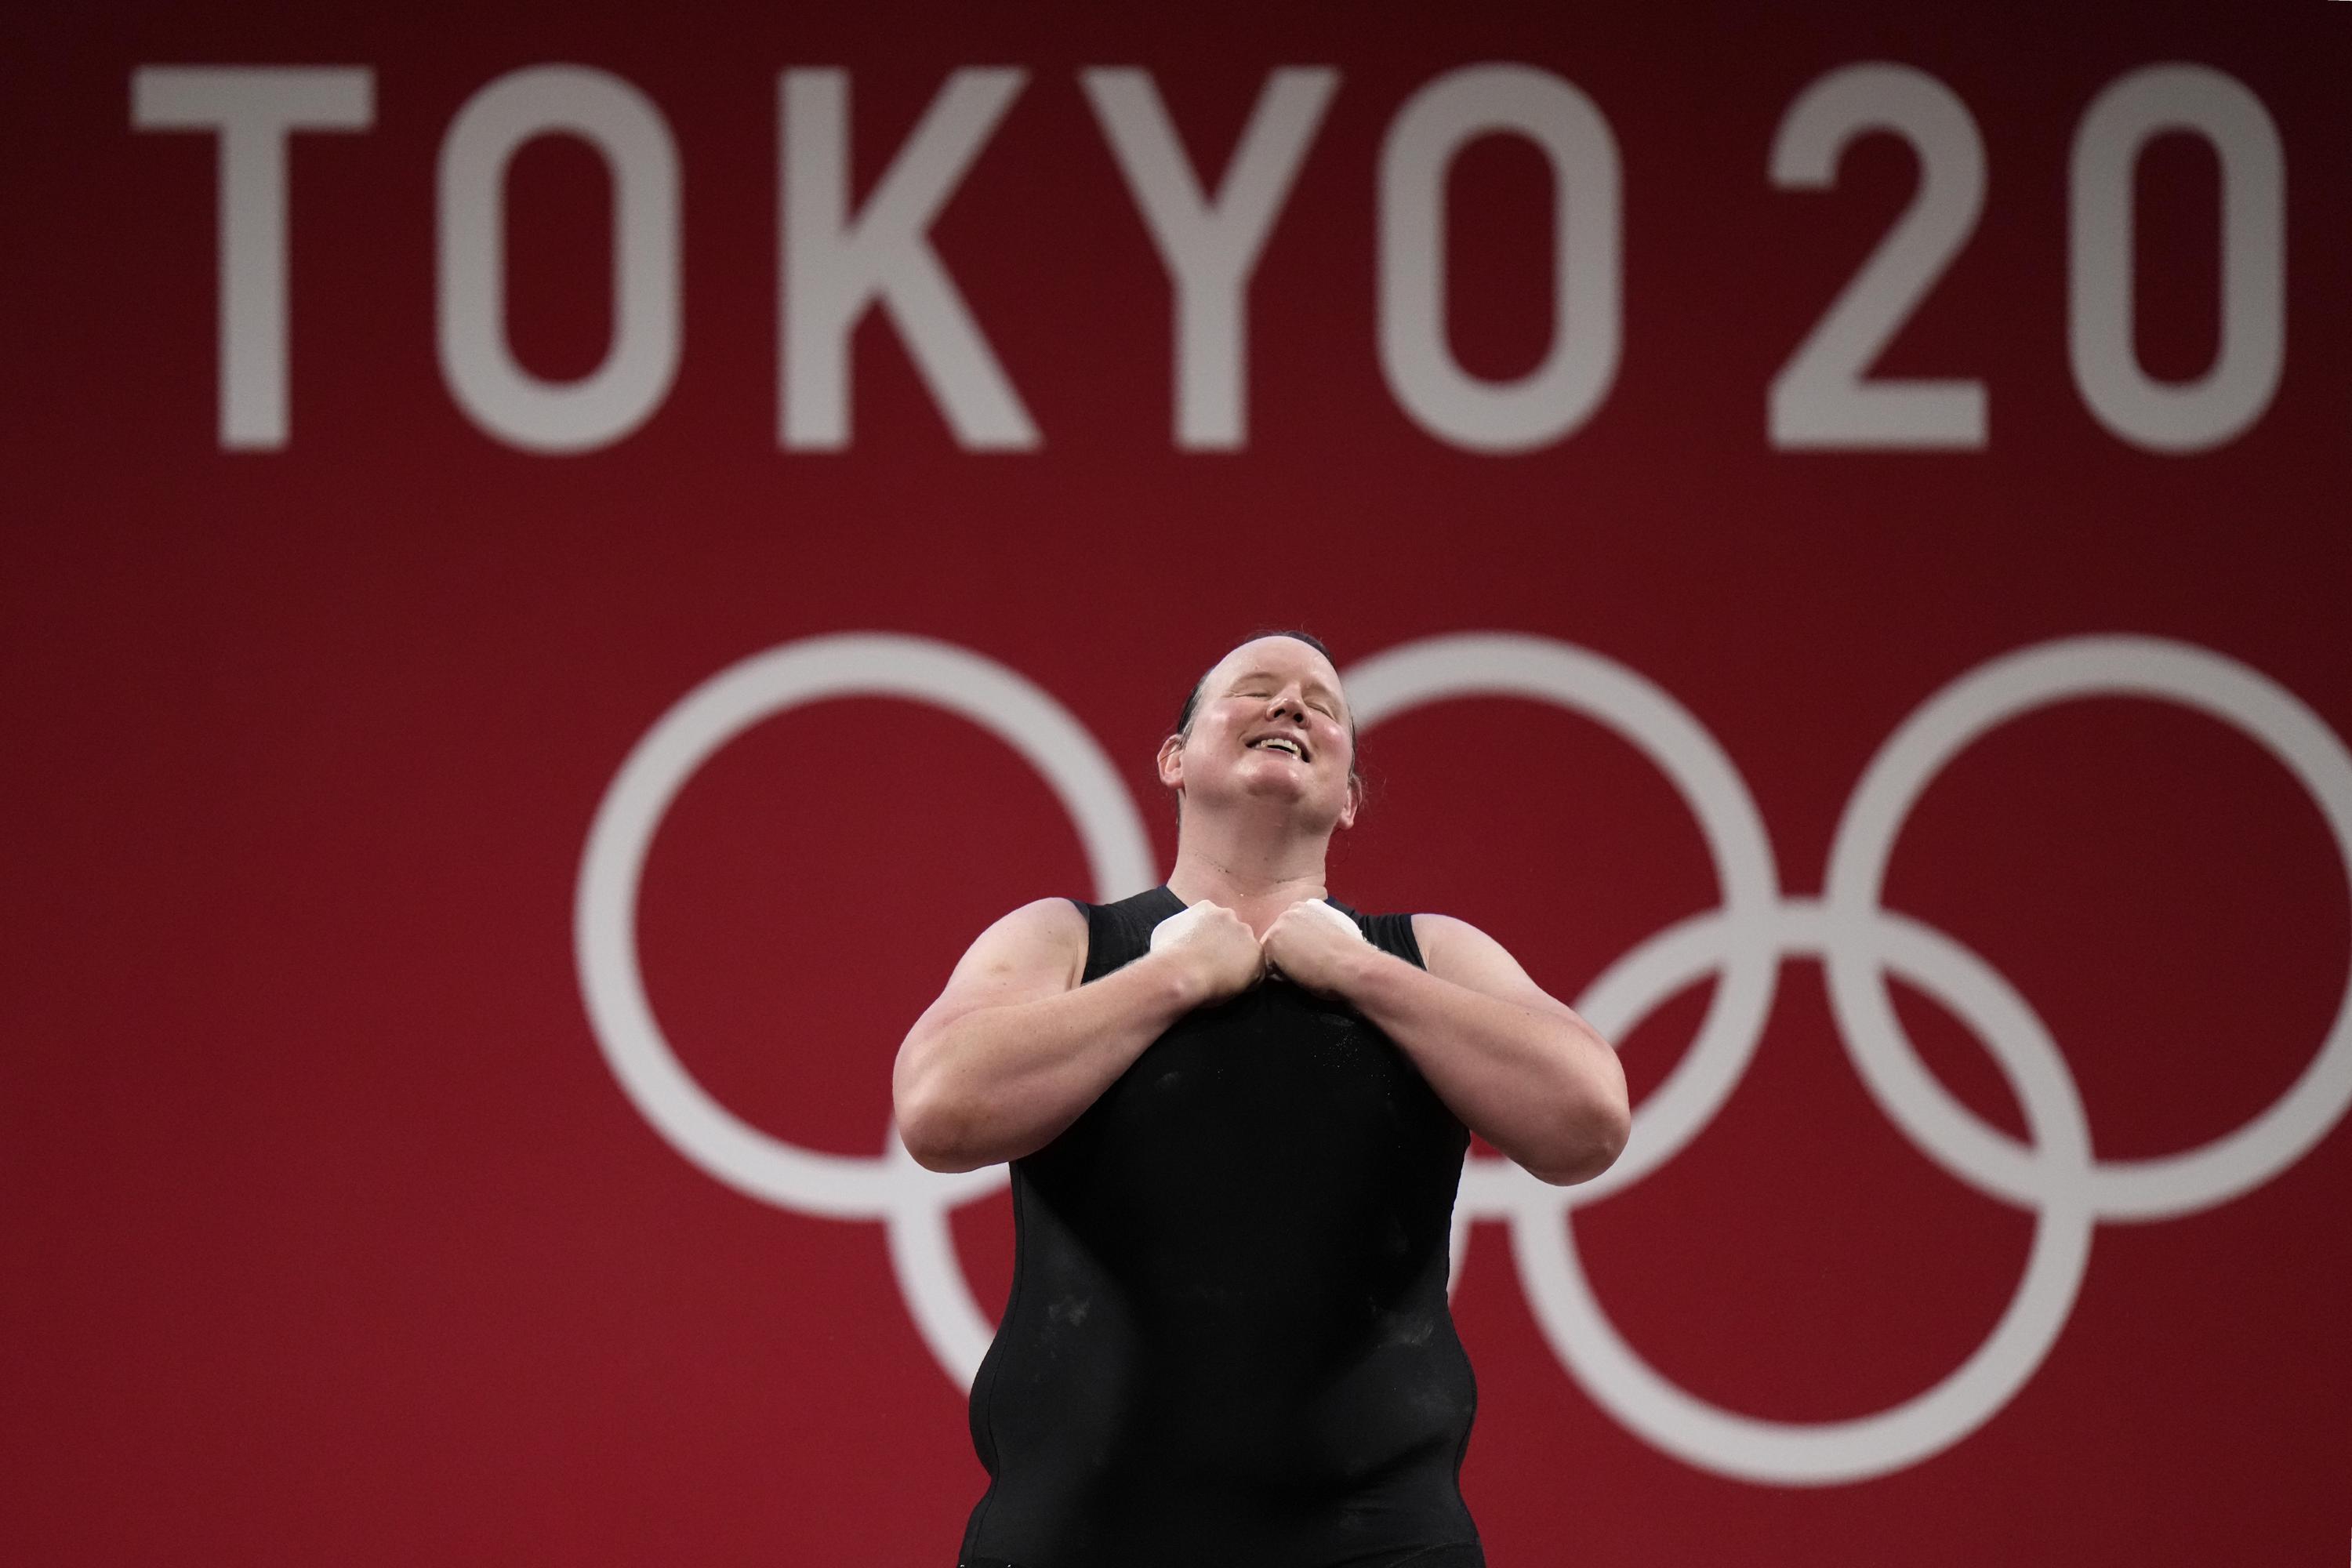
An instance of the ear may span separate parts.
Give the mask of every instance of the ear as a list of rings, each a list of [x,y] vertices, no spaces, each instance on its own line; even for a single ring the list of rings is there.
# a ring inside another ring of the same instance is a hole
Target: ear
[[[1351,774],[1348,782],[1346,802],[1337,822],[1337,827],[1343,828],[1351,827],[1363,804],[1364,787],[1360,780]]]
[[[1160,780],[1167,787],[1179,790],[1182,789],[1182,753],[1186,739],[1181,734],[1171,734],[1163,742],[1158,753],[1157,770]]]

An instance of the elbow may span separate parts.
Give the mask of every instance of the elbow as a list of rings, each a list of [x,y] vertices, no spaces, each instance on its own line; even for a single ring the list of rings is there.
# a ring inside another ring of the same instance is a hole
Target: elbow
[[[976,1091],[964,1075],[949,1072],[938,1054],[903,1056],[893,1076],[893,1127],[900,1143],[918,1166],[939,1173],[960,1173],[1015,1158],[1025,1150],[1008,1142],[1004,1106],[985,1091]]]
[[[1596,1116],[1595,1163],[1583,1180],[1598,1175],[1612,1166],[1624,1151],[1632,1131],[1632,1115],[1629,1101],[1622,1089]]]
[[[950,1169],[948,1152],[932,1119],[912,1108],[904,1097],[898,1097],[894,1105],[894,1126],[899,1142],[915,1163],[927,1170],[943,1172]]]
[[[1628,1100],[1621,1087],[1616,1093],[1579,1107],[1560,1133],[1552,1157],[1540,1164],[1528,1164],[1529,1171],[1547,1184],[1564,1186],[1589,1181],[1609,1169],[1622,1153],[1630,1134],[1632,1118]]]
[[[898,1138],[911,1159],[924,1169],[943,1174],[971,1170],[982,1162],[964,1158],[948,1121],[933,1110],[917,1110],[901,1100],[894,1113]]]
[[[917,1164],[935,1173],[950,1173],[971,1169],[985,1162],[965,1158],[960,1131],[961,1120],[949,1106],[943,1105],[935,1086],[923,1083],[903,1070],[893,1079],[893,1121],[899,1142]]]

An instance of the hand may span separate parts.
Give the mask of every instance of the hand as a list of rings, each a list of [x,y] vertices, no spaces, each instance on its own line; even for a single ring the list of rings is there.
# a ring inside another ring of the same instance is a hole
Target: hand
[[[1318,996],[1345,996],[1349,987],[1349,977],[1370,950],[1356,921],[1321,900],[1304,900],[1288,907],[1268,928],[1262,944],[1271,970]]]
[[[1203,900],[1159,923],[1150,936],[1150,951],[1171,953],[1192,973],[1201,987],[1200,1006],[1220,1002],[1257,984],[1265,973],[1265,958],[1256,936],[1246,922],[1224,906]]]

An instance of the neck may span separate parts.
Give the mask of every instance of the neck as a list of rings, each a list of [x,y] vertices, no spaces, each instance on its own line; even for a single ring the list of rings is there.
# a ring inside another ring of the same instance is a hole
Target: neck
[[[1166,885],[1188,905],[1207,900],[1232,910],[1260,935],[1284,910],[1303,900],[1325,896],[1328,832],[1302,834],[1294,822],[1240,817],[1196,818],[1189,813],[1180,822],[1178,853]]]

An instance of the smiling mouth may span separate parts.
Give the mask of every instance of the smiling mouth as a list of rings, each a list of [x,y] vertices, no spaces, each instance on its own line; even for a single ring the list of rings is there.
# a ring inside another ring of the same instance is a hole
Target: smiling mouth
[[[1248,742],[1249,749],[1262,749],[1278,751],[1302,761],[1306,760],[1306,751],[1301,743],[1286,736],[1268,736]]]

